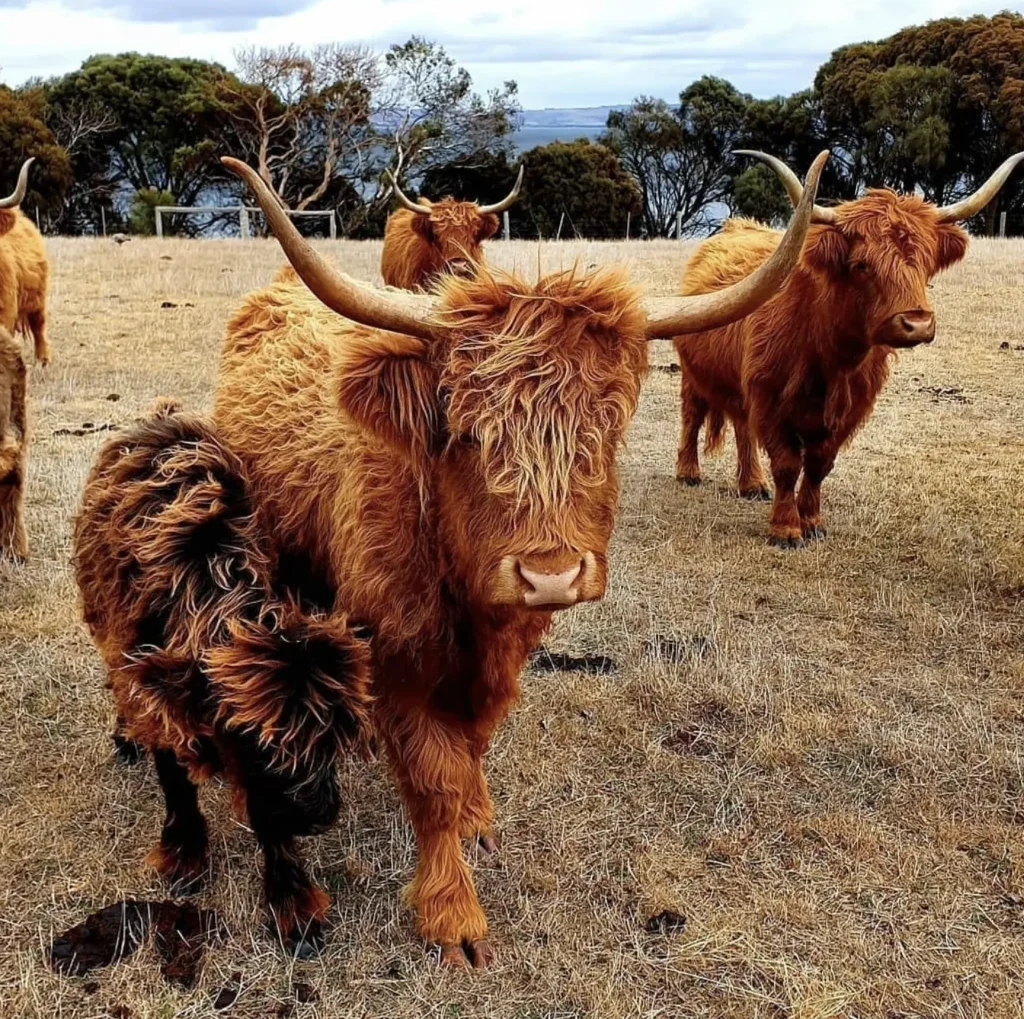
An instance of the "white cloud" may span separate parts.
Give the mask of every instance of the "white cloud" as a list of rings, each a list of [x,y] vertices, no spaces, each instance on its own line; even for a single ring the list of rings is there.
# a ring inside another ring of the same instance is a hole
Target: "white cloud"
[[[219,60],[231,66],[232,52],[241,45],[343,41],[387,45],[417,33],[442,43],[472,72],[477,88],[491,88],[510,78],[517,80],[525,107],[595,105],[624,102],[641,93],[671,98],[700,74],[721,74],[743,90],[764,96],[808,86],[815,70],[836,46],[885,36],[903,26],[942,16],[977,13],[980,6],[967,0],[867,0],[852,5],[809,0],[791,0],[783,7],[758,0],[725,0],[716,4],[683,0],[651,0],[632,5],[615,0],[552,3],[548,0],[479,0],[461,20],[452,18],[452,5],[431,0],[369,0],[340,4],[333,0],[45,0],[0,0],[6,46],[0,48],[4,79],[10,83],[70,71],[93,53],[134,50]],[[1005,8],[1005,0],[980,5],[984,14]]]

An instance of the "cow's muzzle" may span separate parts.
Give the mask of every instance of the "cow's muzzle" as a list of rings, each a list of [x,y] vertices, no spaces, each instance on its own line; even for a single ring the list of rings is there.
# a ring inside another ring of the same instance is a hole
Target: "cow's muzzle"
[[[894,347],[911,347],[924,343],[933,342],[935,335],[935,316],[933,312],[921,309],[897,313],[889,321],[883,331],[881,342]]]

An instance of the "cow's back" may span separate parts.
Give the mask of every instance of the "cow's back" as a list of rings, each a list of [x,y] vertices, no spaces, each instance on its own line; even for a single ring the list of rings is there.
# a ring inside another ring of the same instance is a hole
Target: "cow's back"
[[[355,617],[387,630],[407,624],[424,611],[424,574],[429,568],[421,561],[423,520],[415,474],[397,455],[370,441],[342,416],[337,400],[333,350],[362,328],[329,311],[301,284],[281,283],[247,296],[228,324],[214,404],[214,420],[223,441],[245,461],[257,499],[282,556],[284,566],[312,572],[333,591],[336,604]]]
[[[683,296],[710,293],[744,279],[768,258],[778,245],[781,234],[751,220],[729,219],[718,234],[702,242],[685,267],[680,290]],[[743,402],[743,370],[747,333],[744,319],[724,327],[677,338],[676,347],[682,367],[687,371],[691,385],[701,397],[731,413],[740,413]]]

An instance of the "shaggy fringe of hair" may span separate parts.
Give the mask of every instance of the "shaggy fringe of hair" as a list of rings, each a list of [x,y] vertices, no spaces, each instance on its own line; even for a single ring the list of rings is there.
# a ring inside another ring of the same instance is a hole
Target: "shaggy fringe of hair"
[[[175,401],[161,400],[150,419],[104,446],[89,478],[74,531],[74,563],[86,621],[111,669],[111,685],[130,734],[147,746],[167,746],[195,765],[201,740],[216,739],[220,727],[255,732],[273,766],[294,770],[319,752],[363,743],[369,724],[369,651],[341,619],[323,620],[307,616],[275,592],[267,538],[250,504],[243,467],[202,419],[180,413]]]
[[[271,757],[273,768],[292,772],[309,765],[313,747],[335,753],[351,748],[368,755],[367,733],[371,730],[370,657],[366,641],[355,638],[344,620],[304,616],[296,606],[287,603],[260,622],[232,621],[230,644],[209,649],[205,659],[214,698],[218,701],[217,720],[227,728],[252,732]]]
[[[603,452],[608,436],[618,443],[635,411],[639,395],[635,380],[647,367],[646,315],[638,291],[623,268],[609,268],[581,274],[577,267],[552,275],[531,286],[517,276],[482,267],[473,278],[444,277],[439,284],[440,304],[463,338],[449,349],[447,363],[441,366],[440,387],[448,393],[452,431],[471,435],[479,442],[484,473],[490,490],[541,511],[566,507],[573,489],[601,487],[610,469]],[[632,372],[620,369],[625,344]],[[599,403],[587,397],[600,390]],[[558,351],[572,353],[560,361]]]

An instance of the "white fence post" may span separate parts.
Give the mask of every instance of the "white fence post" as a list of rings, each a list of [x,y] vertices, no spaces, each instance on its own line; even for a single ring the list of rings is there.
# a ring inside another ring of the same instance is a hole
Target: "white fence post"
[[[559,242],[565,218],[565,214],[564,210],[561,214],[556,234],[555,240]]]
[[[1006,235],[1007,213],[1006,210],[1000,213],[999,230],[999,236],[1004,239]]]
[[[627,212],[627,218],[625,239],[628,241],[630,239],[631,219],[631,212],[629,209]]]
[[[161,207],[155,207],[155,223],[156,235],[159,239],[163,237],[163,232],[162,211]]]
[[[503,239],[507,241],[510,239],[510,226],[509,211],[505,210],[503,213]]]
[[[247,239],[250,237],[249,211],[244,205],[239,207],[239,224],[240,238]]]
[[[335,212],[332,208],[330,212],[329,225],[329,236],[332,241],[337,239],[337,226]]]
[[[682,226],[683,214],[681,210],[678,210],[676,216],[676,238],[679,242],[683,239],[682,234]]]

